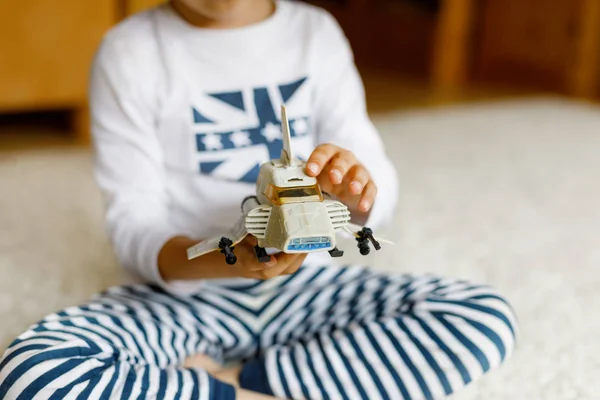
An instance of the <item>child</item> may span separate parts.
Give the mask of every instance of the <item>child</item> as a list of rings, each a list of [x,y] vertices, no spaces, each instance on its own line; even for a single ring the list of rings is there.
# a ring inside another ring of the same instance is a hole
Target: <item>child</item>
[[[278,111],[280,104],[288,106],[294,150],[307,161],[307,173],[317,177],[323,189],[348,205],[355,220],[375,229],[392,214],[396,201],[397,178],[378,135],[366,114],[363,90],[347,41],[333,18],[321,9],[297,2],[261,0],[176,0],[126,20],[107,35],[97,55],[92,73],[91,96],[97,179],[107,199],[107,219],[112,242],[122,266],[147,283],[113,288],[83,305],[52,314],[20,336],[6,352],[0,368],[0,398],[124,398],[263,399],[276,397],[300,399],[433,399],[449,395],[500,364],[514,348],[515,318],[506,301],[490,288],[431,276],[389,275],[355,267],[328,268],[329,256],[274,254],[267,263],[258,263],[252,248],[256,239],[249,238],[235,248],[239,263],[229,267],[217,251],[188,262],[185,249],[201,239],[226,232],[239,216],[241,199],[253,193],[259,164],[279,156],[282,144]]]

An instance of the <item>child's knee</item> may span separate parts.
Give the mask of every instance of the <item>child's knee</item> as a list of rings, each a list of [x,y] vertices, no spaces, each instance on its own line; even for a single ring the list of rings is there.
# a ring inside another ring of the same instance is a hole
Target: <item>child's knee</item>
[[[517,317],[513,308],[508,300],[495,289],[487,286],[481,286],[466,292],[466,297],[459,302],[464,308],[463,312],[459,314],[462,321],[467,323],[469,332],[474,336],[472,340],[479,350],[475,355],[483,365],[487,359],[489,369],[511,357],[515,347],[518,332]],[[464,330],[458,325],[457,329],[464,334]],[[470,335],[463,335],[468,339]]]
[[[105,364],[99,357],[98,350],[84,340],[76,338],[66,339],[60,339],[51,335],[34,335],[24,339],[15,341],[7,350],[0,362],[0,398],[16,398],[18,394],[22,394],[31,399],[42,390],[54,390],[59,388],[52,386],[57,382],[53,382],[52,376],[62,376],[66,368],[71,369],[79,367],[85,363],[91,367],[100,367]],[[63,378],[61,385],[66,386],[73,383]],[[42,375],[48,379],[41,380]]]
[[[433,325],[450,334],[471,351],[485,370],[493,367],[503,362],[513,353],[518,333],[517,317],[509,301],[496,290],[488,286],[463,283],[446,285],[434,290],[427,298],[417,304],[414,311],[417,316],[420,310],[434,317]]]
[[[30,340],[24,340],[22,341],[13,343],[7,350],[0,362],[0,398],[11,398],[16,397],[15,389],[15,385],[17,378],[21,383],[20,387],[24,384],[26,385],[18,390],[24,392],[28,385],[35,380],[36,369],[43,368],[44,360],[43,354],[47,351],[51,349],[52,345],[42,341]]]
[[[518,334],[518,325],[517,316],[510,302],[502,295],[497,292],[492,294],[488,297],[484,297],[474,300],[476,304],[487,308],[487,311],[483,310],[489,315],[487,327],[500,339],[505,347],[503,357],[503,361],[509,357],[514,350]],[[502,322],[501,324],[496,323],[498,320]]]

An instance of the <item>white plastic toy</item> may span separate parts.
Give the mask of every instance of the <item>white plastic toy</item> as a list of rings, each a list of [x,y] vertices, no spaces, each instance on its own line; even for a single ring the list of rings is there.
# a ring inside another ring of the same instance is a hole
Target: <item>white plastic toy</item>
[[[233,248],[249,234],[255,236],[258,241],[255,251],[259,262],[267,262],[271,257],[267,254],[266,247],[287,253],[309,253],[323,251],[328,251],[332,257],[341,257],[344,253],[336,247],[336,232],[345,231],[355,236],[361,254],[366,255],[370,253],[369,240],[377,251],[381,249],[380,242],[390,242],[374,237],[371,229],[350,223],[350,212],[343,203],[330,199],[325,199],[316,179],[305,174],[305,163],[295,158],[292,152],[290,131],[285,106],[281,107],[283,147],[280,159],[272,160],[263,164],[259,172],[256,195],[245,198],[242,203],[242,215],[236,224],[230,237],[216,237],[201,242],[187,249],[188,259],[192,259],[213,251],[218,250],[225,255],[226,262],[231,265],[236,263],[237,259]]]

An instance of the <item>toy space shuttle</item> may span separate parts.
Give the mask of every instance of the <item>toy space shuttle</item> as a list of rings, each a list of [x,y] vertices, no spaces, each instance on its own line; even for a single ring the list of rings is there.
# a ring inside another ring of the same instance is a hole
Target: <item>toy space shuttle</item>
[[[292,151],[291,138],[286,110],[282,105],[281,114],[283,147],[280,158],[265,163],[261,166],[257,180],[256,195],[245,198],[242,202],[242,215],[228,237],[223,236],[207,239],[187,249],[187,255],[190,260],[213,251],[220,251],[225,257],[226,262],[231,265],[236,263],[235,246],[249,234],[257,238],[258,244],[254,249],[259,262],[268,262],[270,257],[267,253],[266,248],[275,249],[287,253],[309,253],[327,251],[333,257],[341,257],[344,253],[336,247],[336,234],[342,231],[350,232],[356,239],[360,254],[365,255],[370,253],[369,241],[377,251],[381,248],[380,242],[388,242],[374,237],[371,229],[350,223],[350,212],[344,204],[332,199],[326,199],[316,179],[305,174],[305,163],[295,157]]]

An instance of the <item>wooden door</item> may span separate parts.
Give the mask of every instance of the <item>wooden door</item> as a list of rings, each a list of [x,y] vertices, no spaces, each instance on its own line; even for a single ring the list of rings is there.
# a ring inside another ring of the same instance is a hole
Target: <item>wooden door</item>
[[[85,103],[89,70],[93,56],[104,33],[115,22],[116,8],[114,0],[96,0],[92,1],[72,0],[30,0],[26,1],[4,1],[0,7],[0,111],[35,109],[70,108],[74,104]]]
[[[130,15],[144,10],[155,6],[162,3],[164,3],[168,0],[120,0],[125,2],[123,9],[126,15]]]
[[[430,48],[432,44],[435,22],[435,9],[428,5],[429,1],[424,2],[426,6],[419,6],[419,2],[404,0],[304,0],[307,2],[327,9],[338,21],[352,45],[356,62],[359,67],[368,69],[372,68],[425,76],[429,69]]]
[[[580,0],[485,0],[483,4],[483,11],[481,17],[477,64],[478,74],[480,78],[526,84],[553,90],[564,90],[567,83],[565,77],[571,67],[575,53],[579,15]]]

